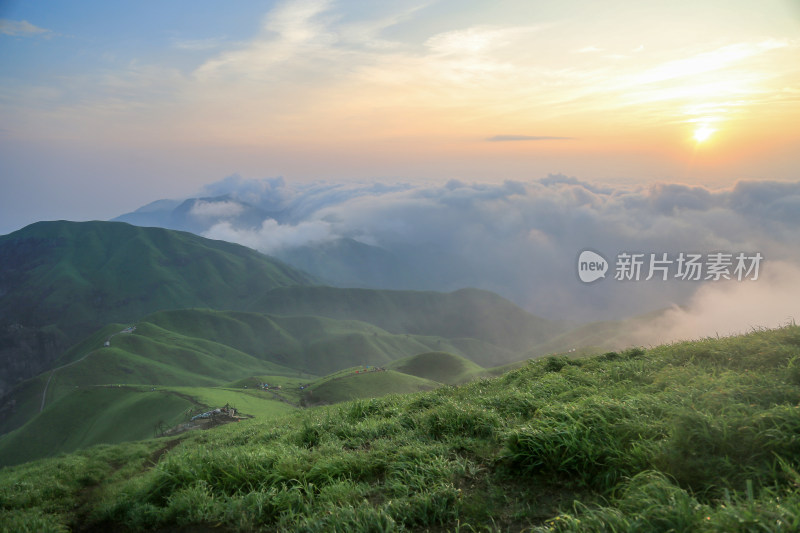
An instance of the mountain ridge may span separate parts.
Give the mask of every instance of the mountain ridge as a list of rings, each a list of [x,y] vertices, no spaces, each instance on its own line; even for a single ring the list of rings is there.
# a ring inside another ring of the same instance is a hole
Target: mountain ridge
[[[201,307],[244,309],[261,293],[278,286],[317,283],[316,279],[278,260],[237,244],[207,239],[193,234],[160,228],[143,228],[119,222],[85,222],[48,221],[36,223],[0,238],[0,395],[12,385],[45,369],[70,346],[94,330],[110,322],[130,322],[146,314],[162,309]]]

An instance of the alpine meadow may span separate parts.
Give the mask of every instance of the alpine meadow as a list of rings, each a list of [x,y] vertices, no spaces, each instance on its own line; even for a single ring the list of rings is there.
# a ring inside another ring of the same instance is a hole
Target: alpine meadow
[[[439,533],[787,533],[800,531],[800,152],[800,8],[794,0],[595,1],[319,0],[120,2],[78,0],[68,3],[0,2],[0,533],[176,532]]]

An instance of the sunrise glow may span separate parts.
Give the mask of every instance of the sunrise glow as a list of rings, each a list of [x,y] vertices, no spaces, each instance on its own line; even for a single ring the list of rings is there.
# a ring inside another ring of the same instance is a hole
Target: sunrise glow
[[[614,8],[586,0],[542,4],[520,0],[476,4],[444,0],[409,5],[399,1],[372,3],[295,0],[239,3],[223,7],[209,0],[179,0],[161,5],[118,4],[89,0],[73,4],[11,3],[0,15],[0,158],[4,179],[21,195],[38,198],[34,205],[53,208],[72,196],[85,204],[75,212],[104,207],[147,200],[150,187],[165,187],[164,196],[176,196],[234,172],[249,177],[282,176],[290,180],[399,178],[487,181],[526,180],[556,172],[588,179],[661,180],[704,179],[722,185],[747,177],[796,178],[800,115],[800,45],[797,14],[782,0],[732,6],[727,1],[619,3]],[[7,188],[0,196],[0,217],[34,217]],[[105,199],[98,203],[77,192],[76,181]],[[698,163],[696,147],[714,142],[714,151]],[[108,167],[118,180],[108,180]],[[719,134],[724,121],[725,144]]]
[[[697,143],[702,143],[708,140],[716,131],[716,130],[708,126],[702,126],[694,131],[693,137]]]

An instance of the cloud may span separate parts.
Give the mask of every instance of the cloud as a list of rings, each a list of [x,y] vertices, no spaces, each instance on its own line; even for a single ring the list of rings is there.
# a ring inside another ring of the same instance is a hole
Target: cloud
[[[553,175],[529,182],[475,183],[453,180],[440,185],[422,184],[329,183],[295,184],[281,179],[249,180],[236,176],[208,186],[205,190],[263,207],[274,218],[256,230],[236,228],[227,222],[214,227],[208,236],[233,240],[268,253],[294,246],[349,238],[389,250],[425,276],[418,289],[454,290],[463,287],[478,287],[498,292],[538,314],[580,320],[615,319],[689,303],[696,292],[713,282],[693,282],[680,280],[624,282],[614,280],[612,270],[617,255],[622,252],[652,254],[760,252],[764,256],[763,275],[781,263],[800,264],[800,236],[797,232],[800,183],[740,182],[730,189],[714,189],[675,183],[663,183],[648,187],[629,187],[594,184],[563,175]],[[582,249],[596,250],[613,264],[607,278],[589,286],[578,281],[575,259]],[[757,282],[751,290],[771,287],[770,282]]]
[[[405,183],[389,184],[371,182],[367,183],[333,183],[321,181],[303,184],[289,184],[281,177],[258,179],[245,179],[238,175],[232,175],[217,182],[205,186],[201,192],[202,196],[226,196],[244,203],[259,207],[281,222],[296,223],[307,219],[327,206],[339,205],[363,196],[376,197],[411,189],[411,185]]]
[[[379,3],[365,10],[348,9],[343,3],[319,0],[271,2],[253,36],[228,43],[218,38],[177,40],[172,45],[193,52],[200,65],[188,72],[186,54],[161,54],[150,63],[110,61],[57,80],[48,87],[61,95],[56,100],[40,96],[30,82],[6,99],[5,119],[18,138],[45,131],[54,138],[77,138],[94,149],[99,141],[127,146],[144,136],[163,147],[236,146],[255,153],[257,145],[267,147],[277,168],[296,174],[305,165],[303,176],[319,175],[319,168],[336,168],[340,175],[374,175],[363,168],[380,155],[385,168],[415,164],[402,155],[414,152],[433,159],[495,131],[513,133],[494,136],[491,141],[567,141],[572,137],[553,135],[523,135],[533,116],[542,132],[560,133],[565,123],[574,121],[570,134],[582,140],[546,157],[562,160],[566,168],[591,167],[598,156],[597,136],[586,132],[599,131],[614,113],[624,111],[631,123],[676,125],[725,109],[743,113],[756,107],[793,103],[797,96],[782,89],[791,85],[795,74],[786,58],[797,50],[794,41],[742,38],[743,42],[707,42],[686,48],[661,50],[654,46],[629,61],[609,62],[592,53],[573,53],[584,44],[566,38],[562,23],[521,25],[511,16],[492,25],[480,24],[481,10],[434,24],[418,24],[433,11],[403,2]],[[461,158],[464,169],[491,172],[479,149]],[[295,154],[314,149],[314,163],[305,162]],[[636,144],[655,146],[655,137],[644,136]],[[554,167],[538,158],[538,170]],[[618,140],[624,128],[605,137]],[[708,71],[718,62],[725,70]],[[124,58],[124,51],[108,51]],[[429,175],[424,167],[416,175]]]
[[[0,19],[0,34],[19,37],[36,36],[44,36],[52,34],[50,30],[39,27],[32,24],[25,20],[17,21],[6,19]]]
[[[497,27],[493,26],[475,26],[464,29],[450,31],[437,34],[428,39],[424,44],[436,55],[472,55],[488,53],[508,45],[526,35],[540,30],[542,26]]]
[[[574,137],[545,136],[512,135],[498,135],[485,139],[491,142],[518,141],[534,141],[557,140],[574,140]]]
[[[200,218],[212,218],[221,219],[235,217],[241,214],[244,210],[244,206],[239,203],[231,201],[218,201],[212,202],[201,200],[197,200],[190,209],[190,215]]]
[[[715,204],[715,200],[713,194],[708,190],[702,187],[693,187],[680,184],[669,184],[659,183],[651,187],[648,195],[650,204],[657,212],[665,214],[674,214],[683,210],[689,209],[694,210],[707,210]]]
[[[271,218],[263,221],[260,228],[253,230],[235,228],[230,222],[222,222],[215,225],[203,235],[208,238],[236,242],[267,254],[274,254],[288,248],[317,244],[332,239],[330,224],[319,220],[303,222],[295,225],[287,224],[281,224]]]
[[[657,344],[685,340],[693,340],[714,335],[725,336],[745,333],[760,328],[775,328],[797,320],[800,315],[800,268],[795,264],[779,261],[770,263],[757,281],[707,284],[699,288],[684,307],[675,306],[663,313],[657,320],[638,330],[628,339],[627,344]]]
[[[647,84],[680,78],[684,78],[721,70],[752,57],[758,56],[771,51],[789,46],[788,42],[772,39],[756,43],[738,43],[724,46],[714,50],[697,54],[689,57],[667,62],[641,73],[637,81],[643,84]]]
[[[297,58],[313,49],[316,55],[321,52],[320,47],[331,45],[336,39],[333,33],[326,31],[326,22],[318,20],[320,16],[331,8],[331,2],[326,0],[298,0],[291,2],[282,2],[265,16],[262,25],[262,30],[257,38],[236,50],[224,52],[207,61],[195,71],[195,76],[202,81],[223,80],[227,83],[236,78],[244,78],[254,80],[261,80],[276,66]]]
[[[378,50],[396,50],[405,46],[400,42],[387,39],[381,35],[383,31],[411,19],[415,13],[427,7],[428,3],[407,7],[404,11],[387,15],[377,19],[347,23],[339,27],[338,33],[343,42],[360,47]]]

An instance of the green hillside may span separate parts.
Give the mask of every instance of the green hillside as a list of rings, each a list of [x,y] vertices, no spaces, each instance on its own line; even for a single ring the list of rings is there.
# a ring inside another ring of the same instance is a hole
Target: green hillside
[[[210,407],[223,406],[227,403],[234,407],[242,414],[260,419],[271,418],[295,410],[296,406],[278,399],[272,394],[266,391],[252,390],[245,390],[227,387],[202,388],[198,387],[169,387],[163,389],[177,394],[181,394],[192,398],[201,405]],[[273,380],[280,379],[270,375],[267,379]]]
[[[359,360],[351,364],[376,364],[422,351],[446,351],[465,356],[483,366],[493,366],[518,360],[520,354],[564,331],[564,325],[533,316],[493,293],[470,289],[449,293],[331,288],[311,285],[313,278],[284,264],[245,247],[172,230],[138,227],[116,222],[40,222],[0,238],[0,394],[6,393],[13,384],[84,355],[85,348],[73,346],[109,323],[122,325],[142,321],[142,317],[161,310],[203,308],[246,311],[304,318],[279,324],[288,331],[281,341],[279,328],[270,326],[268,336],[288,353],[301,350],[294,340],[303,338],[305,357],[300,368],[320,375],[342,367],[337,362],[344,354],[327,355],[333,350],[322,337],[314,349],[305,333],[330,327],[313,323],[310,317],[363,322],[399,337],[365,338],[376,332],[363,329],[355,332],[346,351],[361,359],[375,352],[392,353],[386,358]],[[407,350],[400,335],[416,336],[418,347]],[[168,326],[183,329],[203,327],[178,323],[178,316]],[[257,356],[253,348],[229,344],[243,352]],[[258,340],[259,334],[249,333],[243,338]],[[288,359],[272,361],[289,367]]]
[[[107,327],[80,343],[60,360],[56,369],[25,382],[16,388],[7,396],[6,403],[11,404],[0,421],[0,431],[4,433],[21,426],[38,413],[42,406],[50,405],[78,386],[129,384],[168,386],[217,386],[247,376],[263,374],[276,375],[297,375],[296,370],[247,354],[227,345],[204,338],[190,337],[158,326],[144,319],[133,332],[114,335],[108,347],[104,346],[105,340],[114,332],[118,333],[120,326]],[[186,311],[177,313],[183,317],[226,316],[225,313],[209,311]],[[210,328],[204,333],[212,339],[216,334],[217,329]]]
[[[478,354],[499,359],[514,358],[511,352],[476,339],[452,339],[436,336],[391,333],[371,324],[354,320],[340,320],[316,316],[282,316],[253,313],[205,310],[196,309],[160,312],[143,318],[145,322],[187,338],[210,340],[267,361],[311,374],[323,375],[356,365],[381,365],[406,356],[438,349],[446,350],[469,358]],[[286,374],[272,370],[269,374]]]
[[[366,531],[706,532],[797,531],[800,523],[800,327],[789,326],[776,330],[606,354],[573,360],[558,356],[531,362],[502,376],[416,394],[394,395],[299,411],[278,419],[242,421],[199,434],[96,448],[0,470],[0,522],[7,531],[110,530],[165,531]]]
[[[4,434],[17,429],[16,436],[4,440],[0,453],[0,464],[9,464],[1,456],[33,458],[43,453],[70,451],[89,444],[107,442],[91,417],[65,417],[58,427],[61,434],[57,443],[39,435],[46,432],[54,413],[69,413],[75,393],[100,386],[136,386],[176,391],[191,388],[194,403],[203,403],[202,398],[219,398],[220,387],[236,387],[238,398],[256,414],[263,400],[279,402],[284,408],[432,389],[443,383],[461,382],[482,369],[464,358],[473,352],[500,353],[499,349],[481,341],[389,333],[375,326],[353,320],[295,316],[272,316],[245,312],[193,309],[158,312],[144,317],[132,327],[116,324],[105,327],[77,344],[60,359],[54,369],[29,380],[14,389],[7,397],[7,410],[0,421],[0,430]],[[334,374],[342,369],[385,366],[398,359],[406,361],[408,367],[422,373],[426,366],[430,376],[392,371],[366,375]],[[426,356],[416,359],[427,363],[415,366],[408,356],[431,353],[433,348],[442,348],[459,355],[439,354],[440,368]],[[285,390],[256,391],[257,384],[264,382],[286,385]],[[86,408],[103,409],[119,408],[110,404],[89,405],[95,396],[84,396]],[[24,450],[26,439],[41,441],[41,445]],[[138,431],[136,439],[151,436]],[[311,387],[300,389],[302,383],[312,383]],[[459,351],[459,346],[468,346],[466,353]],[[327,376],[321,381],[313,381],[320,375]],[[177,416],[179,409],[166,418]]]
[[[261,312],[284,315],[314,315],[340,319],[357,320],[373,324],[391,333],[437,336],[453,339],[462,338],[476,339],[509,350],[510,354],[529,349],[536,344],[541,343],[566,330],[566,325],[534,316],[507,300],[491,292],[474,289],[464,289],[449,293],[360,289],[346,289],[316,286],[277,288],[262,296],[251,309]],[[477,361],[481,364],[497,364],[502,361]],[[512,354],[506,362],[515,360]]]
[[[146,314],[162,309],[205,307],[221,309],[246,309],[263,294],[276,287],[312,283],[310,276],[246,247],[207,239],[192,234],[156,228],[144,228],[113,222],[58,222],[38,222],[0,239],[0,393],[20,380],[43,371],[70,346],[98,328],[111,322],[129,323]]]
[[[80,449],[97,444],[107,444],[152,438],[159,432],[186,422],[188,413],[195,413],[230,404],[244,415],[265,419],[294,410],[293,406],[277,400],[269,394],[210,387],[152,387],[107,385],[75,387],[55,401],[21,428],[0,437],[0,466],[10,465]]]
[[[380,370],[373,367],[369,369],[360,367],[347,370],[311,383],[303,397],[303,404],[308,405],[331,404],[355,399],[380,397],[390,394],[404,394],[435,389],[441,384],[431,380],[391,370]]]
[[[0,438],[0,465],[15,464],[33,459],[72,451],[99,443],[116,443],[153,437],[156,424],[161,421],[170,427],[183,420],[183,413],[196,405],[192,402],[180,396],[160,391],[145,394],[137,390],[119,387],[91,387],[72,391],[50,408],[46,409],[30,423]]]
[[[388,368],[407,374],[446,384],[456,384],[465,382],[483,374],[485,370],[471,361],[453,354],[444,352],[426,352],[394,361],[389,364]]]

